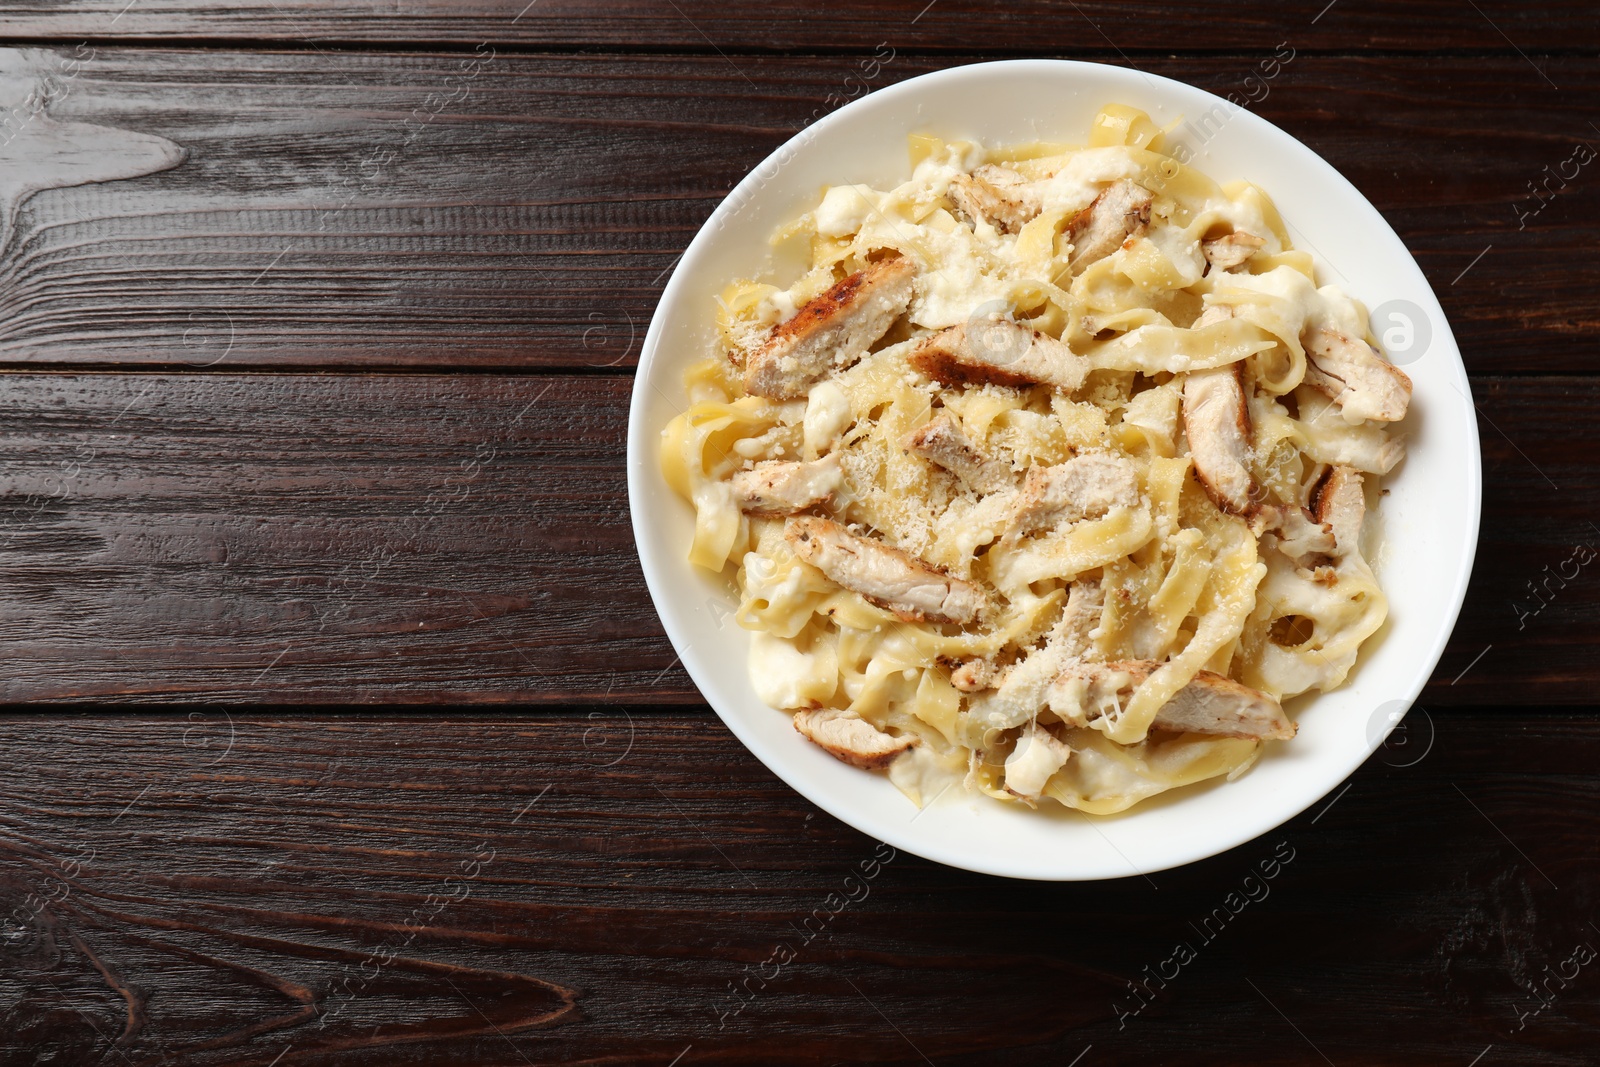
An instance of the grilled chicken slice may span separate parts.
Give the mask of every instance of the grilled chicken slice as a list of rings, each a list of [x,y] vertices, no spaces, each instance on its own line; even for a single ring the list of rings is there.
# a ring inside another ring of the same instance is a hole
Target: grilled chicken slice
[[[952,671],[950,677],[951,684],[961,692],[972,693],[993,687],[999,676],[999,671],[989,660],[981,658],[971,658],[963,662]]]
[[[1028,653],[1023,659],[1002,671],[981,660],[968,661],[951,680],[962,692],[979,693],[969,704],[970,720],[993,730],[1007,730],[1033,719],[1045,701],[1051,685],[1067,665],[1083,660],[1093,652],[1093,634],[1101,619],[1105,597],[1098,579],[1074,581],[1064,612],[1050,631],[1043,646]]]
[[[1265,239],[1245,231],[1235,231],[1225,236],[1211,240],[1202,241],[1202,252],[1212,268],[1221,271],[1228,271],[1242,265],[1266,245]]]
[[[904,752],[915,745],[918,740],[915,736],[894,736],[884,732],[853,713],[842,709],[822,708],[798,711],[792,718],[798,732],[841,761],[863,769],[874,770],[885,768]]]
[[[1333,399],[1341,408],[1346,421],[1355,422],[1365,419],[1387,422],[1396,422],[1404,417],[1412,391],[1412,383],[1407,375],[1387,361],[1380,352],[1364,341],[1329,329],[1318,328],[1309,331],[1302,339],[1308,360],[1304,382]]]
[[[1003,167],[986,165],[975,168],[971,175],[957,175],[950,183],[947,194],[960,212],[975,223],[981,220],[988,222],[1002,233],[1014,233],[1040,213],[1041,204],[1036,192],[1022,175]]]
[[[1007,319],[992,316],[951,327],[924,339],[908,358],[911,367],[946,386],[994,384],[1017,387],[1046,384],[1069,393],[1081,386],[1090,368],[1087,359],[1073,352],[1066,343]]]
[[[1104,596],[1100,579],[1078,579],[1072,583],[1064,613],[1051,632],[1049,641],[1075,658],[1083,658],[1093,646],[1093,631],[1100,625],[1104,607]]]
[[[1197,330],[1221,321],[1234,317],[1234,310],[1231,305],[1221,304],[1213,304],[1205,309],[1199,317],[1195,319],[1189,328]]]
[[[1311,509],[1316,520],[1329,528],[1336,546],[1334,552],[1341,556],[1358,551],[1360,534],[1364,519],[1365,503],[1362,473],[1354,468],[1343,466],[1330,466],[1314,485],[1311,494]]]
[[[1277,524],[1279,549],[1284,555],[1302,565],[1313,564],[1318,556],[1331,556],[1337,552],[1336,538],[1331,524],[1319,519],[1308,509],[1296,507],[1284,508]]]
[[[906,448],[912,453],[952,473],[965,485],[980,492],[988,493],[1009,487],[1012,483],[1011,469],[1006,462],[982,455],[953,419],[946,415],[942,415],[907,437]]]
[[[1128,459],[1103,453],[1090,453],[1047,467],[1032,467],[1027,472],[1009,536],[1018,537],[1041,529],[1104,516],[1115,506],[1135,507],[1140,502],[1137,472]]]
[[[1296,729],[1277,702],[1265,694],[1219,674],[1202,670],[1158,712],[1151,729],[1245,738],[1285,740],[1294,736]],[[1156,661],[1142,660],[1102,664],[1077,663],[1066,668],[1049,691],[1051,707],[1069,713],[1076,708],[1086,720],[1098,717],[1101,708],[1125,705],[1127,695],[1162,665]]]
[[[1035,721],[1028,724],[1005,762],[1005,787],[1008,792],[1030,803],[1038,798],[1051,777],[1065,764],[1072,754],[1072,749]]]
[[[835,454],[821,460],[810,462],[769,461],[758,464],[752,469],[735,473],[732,479],[734,496],[741,510],[748,513],[767,516],[789,515],[817,505],[831,506],[843,483],[839,456]]]
[[[823,572],[830,580],[910,622],[932,621],[965,624],[977,619],[986,606],[986,596],[979,585],[947,575],[929,563],[878,540],[853,534],[839,523],[828,519],[804,516],[788,519],[784,535],[800,558]]]
[[[1090,205],[1072,219],[1065,231],[1074,248],[1068,265],[1075,275],[1092,263],[1116,251],[1126,240],[1143,232],[1149,222],[1153,198],[1151,191],[1127,179],[1122,179],[1105,188]]]
[[[746,392],[776,400],[802,399],[810,387],[832,370],[854,363],[905,313],[912,297],[916,269],[910,260],[902,256],[880,261],[838,283],[800,308],[794,316],[774,328],[767,341],[747,358],[745,381]]]
[[[1214,503],[1226,513],[1247,517],[1256,510],[1260,494],[1249,464],[1251,429],[1242,362],[1224,368],[1187,373],[1183,387],[1181,411],[1185,432],[1197,477]]]

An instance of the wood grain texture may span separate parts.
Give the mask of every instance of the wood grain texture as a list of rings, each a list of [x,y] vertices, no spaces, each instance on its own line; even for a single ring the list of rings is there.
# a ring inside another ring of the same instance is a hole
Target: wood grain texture
[[[294,43],[430,41],[472,44],[487,41],[543,48],[555,45],[725,50],[869,49],[885,39],[901,47],[964,51],[979,46],[992,53],[1091,54],[1274,46],[1287,38],[1310,48],[1428,51],[1450,48],[1508,50],[1508,41],[1528,52],[1600,48],[1600,35],[1591,6],[1572,0],[1525,6],[1500,1],[1462,6],[1437,0],[1343,0],[1339,3],[1274,4],[1266,0],[1245,0],[1219,7],[1167,7],[1156,13],[1134,2],[1026,0],[998,6],[974,0],[890,0],[886,2],[809,4],[786,0],[754,7],[726,2],[679,4],[666,0],[634,0],[597,6],[592,0],[406,0],[369,0],[332,7],[312,0],[274,0],[268,3],[218,3],[202,0],[87,0],[69,5],[24,0],[6,5],[0,35],[121,40],[188,38]]]
[[[1600,189],[1593,164],[1553,182],[1579,145],[1600,146],[1600,26],[1590,4],[1347,0],[1177,8],[1095,0],[885,0],[847,5],[489,0],[268,0],[20,0],[1,11],[0,87],[0,190],[12,189],[53,121],[113,130],[75,159],[102,177],[128,166],[129,145],[171,141],[183,161],[166,172],[16,195],[0,223],[0,701],[459,703],[446,715],[78,715],[34,707],[0,719],[0,1067],[542,1067],[546,1064],[1349,1065],[1588,1067],[1600,1032],[1600,977],[1563,964],[1600,940],[1600,725],[1593,637],[1600,625],[1600,376]],[[802,125],[853,95],[949,65],[1020,54],[1120,62],[1241,97],[1336,165],[1384,212],[1434,283],[1476,379],[1487,488],[1478,562],[1460,626],[1419,706],[1345,790],[1263,839],[1182,870],[1086,886],[1007,883],[892,853],[817,810],[772,777],[704,707],[660,631],[635,562],[623,476],[628,372],[673,261],[729,188]],[[1270,82],[1246,81],[1282,45],[1296,57]],[[1178,944],[1196,956],[1166,980]]]
[[[1181,870],[1094,884],[1014,883],[953,870],[889,849],[845,827],[787,790],[708,715],[618,712],[597,721],[582,712],[490,717],[5,717],[0,725],[8,765],[0,824],[0,1062],[215,1065],[453,1065],[705,1063],[1068,1064],[1133,1063],[1411,1065],[1466,1064],[1492,1043],[1495,1064],[1587,1065],[1600,1006],[1592,965],[1562,986],[1548,978],[1579,944],[1595,945],[1600,723],[1556,714],[1466,715],[1415,724],[1414,748],[1381,750],[1340,795],[1257,841]],[[1129,990],[1162,970],[1143,1006]],[[1167,963],[1180,943],[1196,954],[1181,970]]]
[[[1449,647],[1423,699],[1441,704],[1461,702],[1507,706],[1545,699],[1593,705],[1597,689],[1586,677],[1600,623],[1600,530],[1592,501],[1600,498],[1600,433],[1592,430],[1600,398],[1586,380],[1567,378],[1481,379],[1474,384],[1484,471],[1483,523],[1469,592]]]
[[[499,54],[243,53],[91,47],[0,52],[0,72],[57,86],[48,115],[166,137],[188,152],[182,166],[142,179],[39,192],[21,207],[14,236],[0,253],[0,362],[308,367],[598,367],[631,365],[673,261],[728,189],[806,122],[853,94],[976,57],[894,56],[866,84],[859,56],[613,56]],[[1589,251],[1600,239],[1600,180],[1570,160],[1580,142],[1600,142],[1589,117],[1600,111],[1600,68],[1588,57],[1541,59],[1554,90],[1521,55],[1374,59],[1299,54],[1269,83],[1246,85],[1272,47],[1257,54],[1138,60],[1141,67],[1240,98],[1265,94],[1254,110],[1295,134],[1344,172],[1385,213],[1433,281],[1473,371],[1591,373],[1598,367],[1592,339],[1600,320],[1600,267]]]
[[[663,635],[642,583],[627,514],[623,448],[631,379],[561,375],[294,375],[209,372],[177,374],[7,374],[0,495],[0,629],[8,653],[0,700],[484,701],[699,702]],[[1600,618],[1600,560],[1586,561],[1582,546],[1600,547],[1587,502],[1600,497],[1600,380],[1573,377],[1481,379],[1478,388],[1487,490],[1477,566],[1464,615],[1424,700],[1431,706],[1592,701],[1600,670],[1589,649]],[[706,610],[724,616],[729,607],[708,595]]]
[[[206,697],[210,699],[405,700],[686,697],[692,692],[681,673],[651,690],[673,662],[641,583],[628,523],[622,453],[629,382],[618,378],[434,376],[90,375],[7,378],[4,553],[3,632],[17,657],[0,689],[6,699]]]

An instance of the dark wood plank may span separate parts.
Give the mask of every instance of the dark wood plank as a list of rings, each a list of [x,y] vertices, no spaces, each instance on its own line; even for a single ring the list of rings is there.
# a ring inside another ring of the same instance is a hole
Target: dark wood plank
[[[302,1065],[721,1063],[1069,1064],[1153,1064],[1467,1064],[1493,1044],[1493,1064],[1557,1066],[1588,1063],[1600,1007],[1593,967],[1562,967],[1578,946],[1600,944],[1592,925],[1600,827],[1600,722],[1555,714],[1463,715],[1440,723],[1425,754],[1381,750],[1334,801],[1241,848],[1180,870],[1098,884],[1013,884],[897,854],[832,820],[782,786],[708,715],[621,715],[596,721],[581,713],[483,717],[4,717],[0,896],[0,1054],[7,1063]],[[626,751],[592,745],[603,726]],[[1196,957],[1180,969],[1170,962],[1181,943]]]
[[[0,700],[204,698],[251,701],[699,701],[665,641],[642,585],[626,510],[623,446],[630,381],[622,377],[212,374],[8,374],[0,493],[0,621],[8,655]],[[1585,378],[1508,378],[1479,383],[1487,488],[1478,564],[1466,611],[1425,700],[1430,705],[1592,701],[1600,675],[1589,641],[1600,621],[1600,583],[1578,547],[1600,545],[1592,520],[1600,493],[1600,382]],[[1449,682],[1492,644],[1456,685]],[[1527,589],[1542,584],[1543,608]]]
[[[628,523],[622,452],[629,381],[620,378],[441,376],[87,376],[8,377],[4,484],[2,631],[17,655],[0,686],[0,699],[171,698],[428,701],[691,696],[681,671],[650,687],[673,662],[643,587]]]
[[[264,366],[577,367],[631,364],[672,262],[729,188],[808,119],[853,91],[861,73],[858,57],[493,55],[177,52],[97,48],[9,53],[16,72],[57,85],[49,115],[167,138],[186,154],[179,166],[140,179],[45,190],[24,202],[0,259],[0,361]],[[1588,118],[1600,110],[1600,68],[1588,57],[1541,60],[1557,92],[1520,56],[1361,59],[1303,54],[1284,67],[1256,108],[1327,156],[1385,212],[1432,278],[1475,371],[1593,372],[1600,315],[1600,190],[1591,164],[1560,186],[1546,174],[1568,169],[1579,142],[1600,141]],[[1150,70],[1238,96],[1259,55],[1139,59]],[[962,60],[899,55],[883,66],[873,87]],[[1549,181],[1546,208],[1529,187]]]
[[[602,5],[589,0],[420,0],[402,5],[368,2],[333,7],[310,0],[225,5],[205,0],[86,0],[69,6],[29,0],[8,5],[0,30],[6,36],[131,40],[186,38],[304,43],[413,41],[634,48],[643,43],[665,48],[748,50],[870,49],[884,40],[902,49],[985,50],[1039,55],[1273,47],[1286,39],[1303,48],[1427,51],[1448,48],[1541,51],[1600,47],[1593,9],[1575,0],[1520,6],[1500,0],[1475,6],[1432,0],[1359,0],[1289,5],[1249,0],[1217,8],[1166,8],[1153,18],[1147,6],[1129,2],[1028,0],[997,6],[972,0],[905,0],[819,5],[786,0],[753,9],[724,1],[681,5],[665,0],[634,0]]]
[[[1466,703],[1511,706],[1544,700],[1594,704],[1594,636],[1600,623],[1600,510],[1600,435],[1593,427],[1600,397],[1586,380],[1566,378],[1527,379],[1480,379],[1474,385],[1483,455],[1485,488],[1482,530],[1471,585],[1452,642],[1422,700],[1442,705]]]

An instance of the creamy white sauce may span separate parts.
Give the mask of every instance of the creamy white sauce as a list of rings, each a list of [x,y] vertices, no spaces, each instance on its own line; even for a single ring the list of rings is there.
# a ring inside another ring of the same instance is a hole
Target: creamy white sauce
[[[881,195],[867,185],[844,185],[829,188],[815,212],[815,224],[818,233],[824,236],[837,238],[848,236],[857,232],[866,220],[877,208]]]
[[[1296,319],[1302,331],[1309,328],[1328,328],[1359,339],[1365,335],[1364,319],[1356,303],[1333,285],[1318,288],[1298,270],[1288,266],[1280,266],[1260,274],[1229,273],[1218,280],[1215,291],[1220,296],[1231,290],[1242,290],[1264,294],[1282,302],[1277,309],[1292,311],[1284,317],[1292,324]]]
[[[831,697],[836,686],[838,670],[836,654],[831,644],[820,644],[814,652],[802,652],[790,641],[766,632],[752,632],[748,666],[752,685],[758,697],[771,707],[786,709],[804,707]]]
[[[1103,184],[1122,179],[1137,179],[1142,169],[1122,147],[1085,148],[1073,155],[1057,173],[1033,184],[1033,188],[1039,193],[1044,212],[1063,211],[1075,213],[1089,206],[1101,190]]]
[[[1175,226],[1155,226],[1146,231],[1145,236],[1173,265],[1180,281],[1178,287],[1188,287],[1199,281],[1206,272],[1207,263],[1199,240],[1187,237],[1185,231]]]
[[[1005,785],[1011,791],[1026,798],[1037,798],[1050,778],[1067,762],[1072,750],[1039,727],[1033,722],[1019,738],[1014,749],[1005,762]]]
[[[816,455],[831,449],[852,420],[853,412],[847,396],[837,383],[824,380],[811,388],[802,425],[804,445],[809,454]]]

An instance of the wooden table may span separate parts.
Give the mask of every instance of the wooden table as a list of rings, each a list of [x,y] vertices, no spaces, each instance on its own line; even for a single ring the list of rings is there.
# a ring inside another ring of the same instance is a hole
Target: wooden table
[[[851,4],[542,0],[268,0],[17,0],[0,10],[0,156],[4,697],[25,707],[2,718],[0,1063],[120,1065],[919,1064],[1596,1064],[1600,1051],[1600,727],[1596,716],[1600,462],[1600,23],[1590,2],[1242,0],[1210,10],[1103,2],[892,0]],[[1487,483],[1478,563],[1463,619],[1409,725],[1328,801],[1261,840],[1184,869],[1097,885],[1008,883],[897,855],[813,809],[753,760],[710,713],[676,662],[644,594],[627,519],[622,450],[631,374],[645,327],[674,259],[730,186],[820,109],[927,70],[998,56],[1068,56],[1131,65],[1238,97],[1329,159],[1384,211],[1433,281],[1473,372]]]

